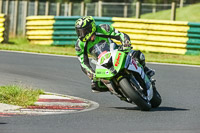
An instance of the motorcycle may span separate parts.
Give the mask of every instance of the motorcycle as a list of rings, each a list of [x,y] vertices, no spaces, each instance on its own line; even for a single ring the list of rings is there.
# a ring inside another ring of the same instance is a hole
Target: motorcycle
[[[90,49],[93,58],[91,62],[92,63],[96,65],[95,75],[96,73],[96,79],[100,81],[108,88],[110,92],[120,98],[120,99],[125,101],[129,103],[133,103],[137,105],[142,111],[148,111],[152,108],[157,108],[161,103],[162,99],[155,86],[155,80],[152,79],[147,76],[144,71],[143,67],[134,56],[134,50],[123,50],[115,43],[110,40],[108,44],[106,41],[102,41],[95,45]]]

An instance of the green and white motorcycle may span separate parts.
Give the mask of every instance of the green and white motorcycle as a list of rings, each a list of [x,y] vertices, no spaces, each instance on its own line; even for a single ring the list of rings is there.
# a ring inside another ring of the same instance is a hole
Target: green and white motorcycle
[[[94,58],[93,58],[91,62],[96,65],[96,69],[95,71],[97,80],[99,80],[106,85],[109,90],[112,94],[114,94],[123,100],[130,103],[134,103],[143,111],[148,111],[152,108],[156,108],[160,105],[162,100],[160,95],[157,91],[155,86],[155,82],[153,82],[151,78],[150,80],[145,73],[143,68],[141,64],[135,59],[133,55],[134,51],[132,50],[125,51],[123,50],[119,50],[119,46],[114,43],[110,41],[110,45],[105,41],[101,41],[93,47],[90,50]]]

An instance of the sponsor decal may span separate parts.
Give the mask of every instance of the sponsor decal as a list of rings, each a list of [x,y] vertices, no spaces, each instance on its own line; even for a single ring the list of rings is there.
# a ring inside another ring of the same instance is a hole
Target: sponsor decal
[[[103,55],[107,53],[107,51],[105,51],[101,53],[98,57],[98,59],[102,57]]]
[[[134,59],[132,59],[132,64],[136,67],[134,68],[138,69],[137,65]]]
[[[116,61],[115,66],[118,66],[119,65],[119,61],[121,56],[121,53],[119,53],[117,58]]]
[[[105,55],[104,53],[104,57],[103,55],[100,60],[100,64],[103,64],[105,60],[109,59],[111,55],[111,53],[106,53]]]
[[[97,74],[101,74],[101,72],[97,72]]]

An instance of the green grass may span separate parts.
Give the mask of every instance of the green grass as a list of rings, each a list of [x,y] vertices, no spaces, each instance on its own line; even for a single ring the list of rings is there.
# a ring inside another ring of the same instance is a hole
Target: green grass
[[[19,37],[17,38],[11,38],[9,39],[9,43],[7,44],[0,44],[0,50],[4,50],[21,51],[31,52],[42,53],[54,54],[65,55],[75,55],[74,46],[56,46],[40,45],[30,44],[26,38]]]
[[[38,99],[40,94],[44,94],[45,93],[41,90],[40,89],[34,90],[30,88],[21,86],[13,85],[9,85],[7,86],[0,86],[0,103],[4,103],[9,104],[16,105],[20,106],[25,107],[32,105],[34,105],[34,104]]]
[[[176,20],[179,21],[183,21],[196,22],[200,22],[200,3],[196,4],[195,4],[181,8],[177,8],[176,16]],[[154,13],[150,13],[142,15],[141,16],[142,19],[151,19],[166,20],[170,20],[171,12],[171,10],[163,10],[165,11],[161,11]]]
[[[40,53],[44,53],[62,55],[70,55],[75,56],[75,50],[74,46],[49,46],[43,45],[29,44],[29,43],[26,38],[11,38],[9,44],[1,44],[0,47],[1,50],[5,50],[20,51],[33,52]],[[199,56],[187,55],[166,54],[156,53],[145,53],[144,51],[144,53],[146,57],[146,61],[151,62],[170,63],[181,64],[200,65],[200,58]]]
[[[180,64],[198,65],[200,65],[200,56],[190,55],[181,55],[171,54],[155,53],[144,53],[146,58],[146,61],[149,62],[154,62],[165,63]]]

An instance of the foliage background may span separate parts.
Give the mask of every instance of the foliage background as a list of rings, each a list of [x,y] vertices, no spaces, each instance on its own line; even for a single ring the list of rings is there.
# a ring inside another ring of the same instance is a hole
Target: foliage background
[[[140,1],[143,3],[150,3],[165,4],[170,3],[174,1],[178,3],[181,1],[179,0],[103,0],[101,1],[108,2],[128,2],[130,3]],[[61,2],[81,2],[83,1],[88,3],[91,2],[96,2],[100,0],[56,0],[54,1]],[[200,0],[184,0],[184,4],[192,4],[200,2]]]

